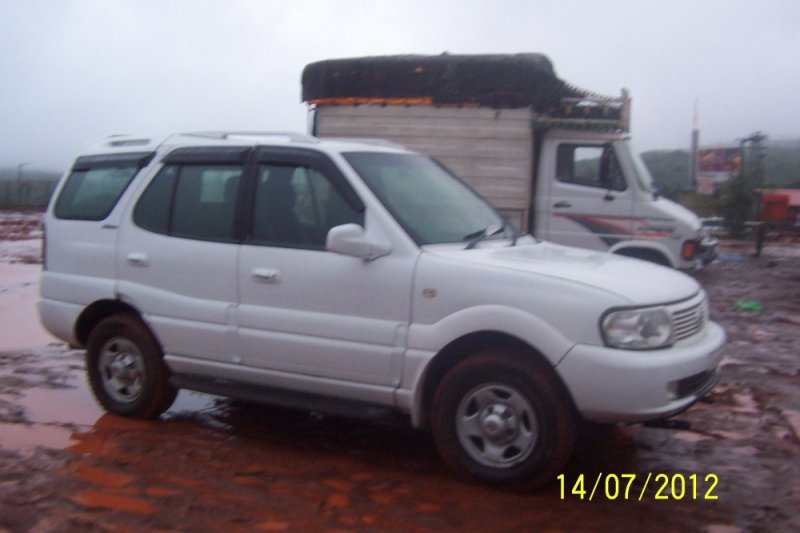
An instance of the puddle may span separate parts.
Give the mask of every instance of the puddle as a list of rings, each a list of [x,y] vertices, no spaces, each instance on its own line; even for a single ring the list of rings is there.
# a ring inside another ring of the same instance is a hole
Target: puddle
[[[41,266],[37,265],[5,264],[0,260],[0,351],[6,351],[37,346],[45,346],[58,340],[53,337],[41,326],[36,305],[40,296],[39,281]]]
[[[66,351],[63,346],[53,346],[26,352],[0,353],[0,448],[27,456],[42,448],[59,450],[81,443],[80,435],[116,425],[116,429],[130,430],[137,422],[108,415],[96,402],[86,380],[82,351]],[[219,400],[214,396],[188,391],[181,391],[171,409],[164,415],[163,419],[189,419],[205,423],[210,427],[224,428],[229,426],[220,422],[216,416]]]
[[[56,425],[35,424],[35,425],[0,423],[0,447],[28,457],[40,448],[64,449],[76,442],[72,437],[73,429]]]
[[[91,426],[104,412],[96,403],[91,393],[87,388],[81,375],[80,379],[70,380],[74,385],[54,389],[32,388],[25,391],[23,396],[17,403],[25,408],[27,420],[35,424],[64,424],[72,426]]]

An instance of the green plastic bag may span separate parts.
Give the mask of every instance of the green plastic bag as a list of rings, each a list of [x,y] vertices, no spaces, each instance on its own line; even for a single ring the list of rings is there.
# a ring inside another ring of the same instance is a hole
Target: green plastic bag
[[[762,310],[763,306],[761,302],[757,301],[751,301],[740,299],[735,302],[734,307],[737,310],[757,312]]]

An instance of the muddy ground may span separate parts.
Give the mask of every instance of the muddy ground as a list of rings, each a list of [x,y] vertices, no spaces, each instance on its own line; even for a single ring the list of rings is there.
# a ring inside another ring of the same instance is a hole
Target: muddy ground
[[[157,422],[132,421],[102,413],[84,383],[82,353],[58,344],[0,353],[0,531],[495,531],[710,531],[715,532],[800,530],[800,245],[769,245],[760,259],[749,258],[749,247],[729,243],[722,258],[696,277],[712,297],[712,318],[725,326],[729,336],[721,382],[710,397],[713,403],[700,403],[678,417],[692,428],[667,429],[638,426],[584,428],[579,446],[564,474],[564,496],[558,481],[533,494],[521,495],[459,482],[439,463],[429,434],[411,429],[405,420],[360,421],[250,405],[202,394],[182,392],[173,408]],[[572,493],[575,481],[584,475],[586,494]],[[29,243],[37,235],[21,230],[16,241]],[[37,255],[24,246],[24,262],[34,261]],[[621,474],[636,474],[626,496],[627,479]],[[600,489],[588,500],[597,479]],[[614,479],[622,482],[616,495]]]

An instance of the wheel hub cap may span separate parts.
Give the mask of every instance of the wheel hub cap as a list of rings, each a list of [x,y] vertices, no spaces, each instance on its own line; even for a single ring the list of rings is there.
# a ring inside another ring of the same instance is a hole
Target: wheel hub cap
[[[505,405],[499,404],[494,404],[483,410],[481,424],[482,430],[487,437],[494,442],[506,442],[514,437],[517,431],[517,424],[516,415],[512,409]]]
[[[464,396],[458,407],[456,423],[456,428],[459,440],[467,454],[474,460],[483,465],[495,468],[510,468],[524,461],[531,453],[538,439],[538,426],[534,408],[528,399],[516,389],[504,384],[485,384],[477,387]]]
[[[100,351],[98,366],[100,377],[104,390],[116,401],[126,403],[134,402],[139,396],[143,387],[145,376],[145,369],[143,356],[136,345],[132,341],[122,338],[112,338],[104,344]]]

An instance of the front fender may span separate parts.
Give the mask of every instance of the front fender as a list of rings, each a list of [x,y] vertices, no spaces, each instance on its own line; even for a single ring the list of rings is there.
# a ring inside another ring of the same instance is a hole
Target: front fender
[[[407,349],[436,353],[452,342],[466,335],[482,331],[492,331],[513,336],[528,344],[540,353],[555,366],[575,343],[566,337],[556,328],[541,318],[520,309],[499,305],[480,305],[457,311],[432,324],[412,324],[409,329]]]
[[[549,323],[534,315],[516,308],[497,305],[482,305],[461,310],[445,317],[433,324],[412,324],[409,329],[407,348],[404,360],[402,382],[396,393],[397,406],[406,409],[411,413],[414,425],[420,424],[423,399],[423,385],[426,374],[432,362],[445,347],[468,335],[483,332],[501,333],[523,342],[539,353],[555,367],[575,344]]]
[[[608,252],[623,255],[628,255],[623,252],[629,251],[644,250],[657,253],[662,256],[669,264],[673,268],[677,268],[673,252],[669,250],[669,248],[658,242],[637,240],[631,240],[618,243],[610,248]]]

